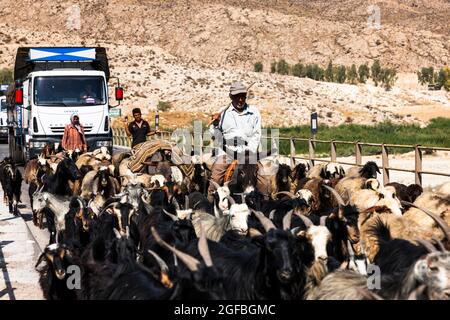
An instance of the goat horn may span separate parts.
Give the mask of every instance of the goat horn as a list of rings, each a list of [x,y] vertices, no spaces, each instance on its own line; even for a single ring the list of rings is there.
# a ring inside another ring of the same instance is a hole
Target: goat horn
[[[178,217],[172,214],[165,209],[163,209],[163,212],[168,216],[174,221],[177,221],[178,219]]]
[[[432,238],[438,245],[441,251],[445,252],[446,251],[447,251],[444,245],[440,240],[433,236]]]
[[[280,191],[275,194],[275,196],[277,196],[281,194],[283,194],[288,196],[292,199],[297,197],[291,192],[287,191]]]
[[[351,244],[349,240],[347,240],[347,248],[349,255],[351,259],[354,257],[354,251]]]
[[[227,196],[228,202],[229,200],[230,205],[232,205],[236,204],[235,200],[230,196]]]
[[[302,220],[307,228],[311,227],[312,225],[313,227],[313,224],[311,220],[307,217],[302,214],[298,214],[298,215]]]
[[[276,212],[276,209],[273,209],[269,214],[269,219],[272,220],[273,220],[275,212]]]
[[[422,284],[411,292],[408,297],[408,300],[418,300],[418,294],[422,294],[426,287],[426,285]]]
[[[121,237],[121,235],[119,231],[115,228],[113,228],[114,233],[116,237],[116,238],[120,239]]]
[[[442,229],[447,240],[450,240],[450,229],[449,227],[444,220],[434,213],[427,209],[418,206],[414,204],[407,201],[401,200],[400,201],[402,205],[404,205],[411,206],[418,209],[422,211],[432,218],[439,226]]]
[[[295,236],[297,236],[297,234],[300,229],[300,227],[296,227],[290,230],[290,232]]]
[[[326,214],[324,217],[323,215],[320,219],[320,224],[321,226],[325,226],[326,225],[326,221],[327,217]]]
[[[416,238],[414,240],[426,248],[430,253],[432,252],[436,252],[437,250],[433,245],[432,243],[424,239]]]
[[[290,229],[292,216],[293,210],[290,210],[283,218],[282,222],[283,228],[283,230],[288,230]]]
[[[220,188],[220,185],[216,182],[210,179],[210,183],[212,183],[212,184],[216,190]]]
[[[149,253],[154,257],[158,264],[162,272],[168,273],[169,269],[166,263],[158,254],[151,250],[148,250],[148,254]]]
[[[254,228],[249,228],[248,233],[250,237],[262,236],[261,232],[258,230]]]
[[[35,269],[41,264],[45,257],[45,252],[41,252],[43,253],[39,256],[37,263],[35,265]]]
[[[189,209],[189,199],[188,195],[185,195],[185,208],[186,210]]]
[[[198,242],[198,249],[200,254],[204,261],[206,266],[208,267],[212,267],[214,265],[213,264],[208,246],[206,235],[203,229],[203,227],[200,223],[200,238]]]
[[[80,198],[78,197],[77,196],[77,200],[80,206],[80,209],[84,208],[84,204]]]
[[[337,191],[333,188],[324,184],[324,185],[321,186],[327,189],[334,195],[340,206],[344,206],[346,205],[342,198]]]
[[[181,210],[178,202],[175,197],[176,196],[172,196],[171,201],[175,207],[177,211],[178,210]]]
[[[198,270],[200,263],[198,260],[191,256],[178,250],[174,247],[168,244],[163,240],[161,238],[155,228],[152,225],[151,230],[151,232],[157,243],[163,247],[164,247],[175,254],[179,259],[181,259],[188,269],[192,272],[194,272]]]
[[[265,218],[264,214],[258,211],[251,209],[251,210],[255,215],[263,226],[266,232],[267,232],[272,229],[276,229],[276,228],[272,221],[266,217]]]

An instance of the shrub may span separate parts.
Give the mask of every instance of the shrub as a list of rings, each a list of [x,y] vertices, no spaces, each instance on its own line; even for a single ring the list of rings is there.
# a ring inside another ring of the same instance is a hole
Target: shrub
[[[3,68],[4,69],[0,69],[0,84],[8,84],[13,82],[14,80],[13,76],[13,72],[11,69]]]
[[[254,65],[254,71],[257,72],[262,72],[263,70],[263,64],[260,62],[256,62]]]
[[[381,75],[380,75],[383,86],[386,90],[390,90],[393,86],[397,78],[395,69],[386,68],[381,70]]]
[[[353,65],[348,69],[347,74],[347,78],[349,83],[354,84],[358,83],[357,82],[358,75],[357,71],[356,66],[355,64],[351,64]]]
[[[306,75],[306,70],[304,65],[300,63],[296,63],[292,68],[292,75],[298,77],[305,77]]]
[[[364,65],[360,65],[358,69],[358,81],[361,83],[366,83],[366,82],[370,75],[370,71],[368,65],[366,64],[362,64]]]
[[[374,80],[375,86],[378,86],[378,83],[381,82],[381,73],[382,71],[381,66],[379,60],[375,60],[371,67],[371,73],[373,82]]]
[[[159,101],[157,107],[158,110],[161,111],[166,112],[164,111],[169,111],[172,107],[172,106],[171,102],[165,101]]]
[[[432,67],[424,67],[419,71],[417,72],[418,78],[419,83],[423,85],[428,83],[430,84],[434,83],[435,74],[434,72],[434,68]]]
[[[344,83],[346,79],[346,70],[345,66],[342,66],[342,65],[337,68],[337,72],[336,81],[339,83]]]
[[[290,67],[288,63],[283,59],[282,59],[278,61],[277,66],[277,73],[283,75],[288,75],[289,73]]]
[[[324,77],[326,81],[331,82],[335,81],[334,80],[333,67],[332,61],[330,61],[324,73]]]
[[[277,64],[276,62],[272,62],[271,65],[271,70],[270,72],[272,73],[276,73],[277,71]]]

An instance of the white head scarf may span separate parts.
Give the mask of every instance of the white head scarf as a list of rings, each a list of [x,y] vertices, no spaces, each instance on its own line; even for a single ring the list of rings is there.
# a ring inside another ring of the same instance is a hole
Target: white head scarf
[[[79,114],[75,114],[75,113],[71,115],[70,119],[72,126],[76,128],[80,133],[82,133],[81,128],[82,127],[78,124],[79,125],[75,125],[73,119],[75,116],[79,118],[81,118],[77,115]]]

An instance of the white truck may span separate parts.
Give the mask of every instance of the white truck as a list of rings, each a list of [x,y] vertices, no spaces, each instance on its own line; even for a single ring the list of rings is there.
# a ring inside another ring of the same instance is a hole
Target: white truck
[[[108,61],[105,48],[98,47],[94,48],[27,48],[22,47],[17,50],[14,73],[15,82],[14,89],[7,92],[11,95],[7,100],[8,109],[9,137],[10,154],[16,162],[25,162],[39,154],[46,144],[60,143],[66,125],[70,123],[71,114],[79,114],[80,122],[84,127],[89,151],[104,146],[109,148],[112,154],[112,133],[110,123],[109,109],[119,106],[123,96],[123,91],[117,78],[117,86],[115,90],[116,106],[111,106],[109,102],[109,82],[110,78]]]

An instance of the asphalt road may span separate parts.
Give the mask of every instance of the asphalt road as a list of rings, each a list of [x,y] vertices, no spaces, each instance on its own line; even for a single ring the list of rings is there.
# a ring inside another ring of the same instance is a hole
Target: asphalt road
[[[22,199],[23,203],[19,206],[20,216],[16,217],[8,212],[8,206],[1,201],[0,208],[0,300],[38,300],[43,299],[43,294],[38,282],[39,278],[39,274],[35,269],[35,264],[43,249],[48,241],[48,235],[47,231],[38,229],[33,225],[27,190],[28,186],[24,183],[22,187]],[[0,144],[0,160],[9,155],[8,144]],[[3,199],[3,191],[0,189],[0,198]]]
[[[19,206],[20,217],[16,217],[8,212],[8,206],[1,201],[0,204],[0,300],[37,300],[44,299],[39,283],[39,274],[35,269],[35,265],[40,255],[48,244],[49,238],[49,232],[45,229],[40,229],[33,224],[30,200],[28,194],[28,185],[23,182],[22,187],[22,202]],[[9,155],[8,144],[0,144],[0,160]],[[3,199],[3,191],[0,187],[0,199]],[[123,151],[125,148],[115,148],[114,151]]]

